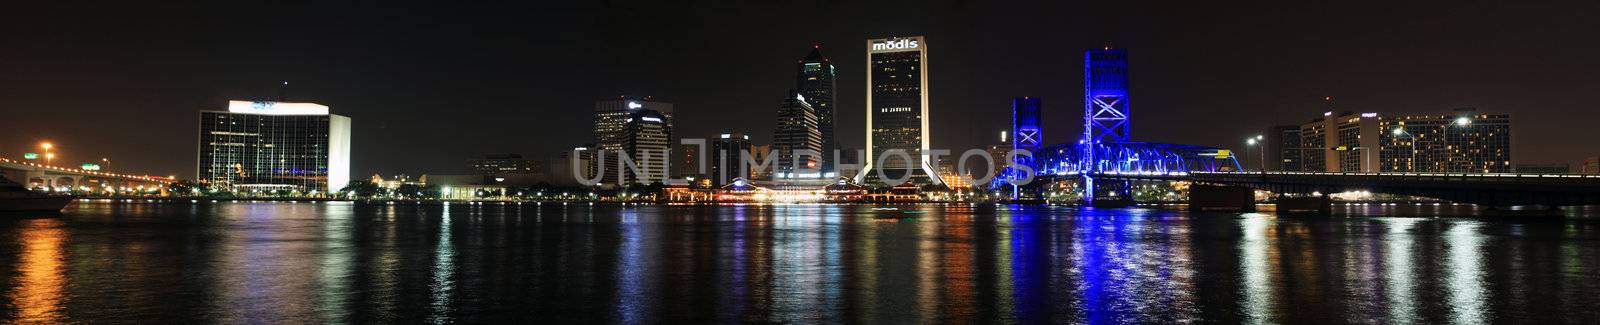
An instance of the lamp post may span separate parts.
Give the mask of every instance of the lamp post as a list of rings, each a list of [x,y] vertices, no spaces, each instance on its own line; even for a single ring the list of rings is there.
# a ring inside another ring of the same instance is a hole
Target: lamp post
[[[45,142],[40,144],[40,147],[44,150],[47,163],[46,165],[52,165],[53,159],[55,155],[52,151],[54,147],[52,143]]]
[[[1473,122],[1470,118],[1463,116],[1457,118],[1449,125],[1445,126],[1445,142],[1448,148],[1450,139],[1450,131],[1452,126],[1457,126],[1464,127],[1468,126]],[[1447,160],[1450,166],[1445,170],[1448,172],[1456,168],[1454,163],[1456,154],[1453,152],[1448,152],[1449,155]],[[1462,146],[1458,144],[1456,150],[1463,150]]]
[[[1409,168],[1407,169],[1411,172],[1416,172],[1416,140],[1414,136],[1410,134],[1402,127],[1398,127],[1393,130],[1393,134],[1397,136],[1404,135],[1406,136],[1410,145],[1411,157],[1408,163]]]
[[[1263,135],[1257,135],[1246,139],[1247,149],[1247,155],[1250,148],[1255,146],[1259,143],[1261,147],[1259,151],[1259,172],[1265,172],[1265,155],[1267,148]]]

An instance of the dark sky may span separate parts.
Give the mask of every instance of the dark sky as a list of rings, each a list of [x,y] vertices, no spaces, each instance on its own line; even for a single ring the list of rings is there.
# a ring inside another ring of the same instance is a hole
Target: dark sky
[[[1595,130],[1600,124],[1600,1],[1434,1],[1426,2],[1278,1],[1259,6],[1206,1],[1164,3],[1123,1],[1004,3],[989,1],[904,1],[864,4],[859,1],[682,1],[483,4],[476,1],[423,4],[370,1],[294,4],[276,1],[127,1],[103,3],[25,0],[0,3],[0,156],[17,157],[43,139],[57,142],[66,165],[109,156],[115,169],[193,177],[199,110],[222,109],[227,99],[276,99],[278,82],[289,81],[288,100],[324,103],[354,121],[354,170],[357,175],[459,171],[471,156],[505,151],[541,157],[588,140],[593,100],[645,94],[677,105],[679,136],[707,136],[724,129],[751,132],[761,142],[768,141],[779,103],[793,83],[794,63],[817,41],[838,66],[842,144],[857,148],[863,144],[865,38],[926,34],[929,50],[934,146],[962,149],[988,141],[1007,123],[1009,98],[1024,95],[1043,97],[1050,141],[1068,141],[1081,131],[1082,50],[1110,43],[1131,50],[1133,137],[1143,140],[1233,147],[1269,125],[1301,123],[1321,114],[1323,96],[1333,96],[1341,110],[1384,113],[1441,112],[1464,106],[1514,114],[1515,159],[1521,162],[1574,162],[1600,153]]]

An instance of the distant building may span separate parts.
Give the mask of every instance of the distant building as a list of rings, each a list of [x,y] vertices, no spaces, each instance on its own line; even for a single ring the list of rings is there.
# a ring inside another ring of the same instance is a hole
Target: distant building
[[[1475,109],[1459,109],[1450,113],[1380,116],[1376,113],[1324,113],[1322,117],[1296,127],[1282,126],[1273,128],[1274,139],[1269,142],[1271,158],[1281,170],[1316,172],[1444,172],[1467,173],[1509,173],[1515,170],[1511,162],[1510,115],[1477,113]]]
[[[798,63],[797,72],[796,89],[814,109],[817,117],[817,127],[821,138],[820,151],[823,156],[818,162],[824,174],[835,173],[832,153],[839,148],[835,135],[835,126],[837,118],[837,109],[835,103],[835,83],[837,73],[833,64],[820,53],[820,45],[815,45],[810,53]]]
[[[328,107],[321,104],[257,101],[229,101],[227,111],[204,111],[200,112],[197,179],[214,186],[239,190],[296,191],[309,195],[340,190],[350,182],[351,118],[330,114]]]
[[[1513,172],[1511,144],[1511,117],[1507,114],[1480,113],[1469,107],[1442,114],[1408,115],[1384,118],[1380,127],[1385,131],[1381,133],[1383,171],[1396,172],[1506,173]]]
[[[818,128],[816,112],[801,93],[791,91],[790,95],[779,107],[777,124],[774,130],[773,149],[777,155],[775,164],[777,165],[775,178],[822,178],[820,167],[822,151],[822,138]],[[807,173],[801,173],[807,170],[819,170]]]
[[[597,101],[595,105],[594,128],[593,127],[594,144],[593,148],[599,155],[602,150],[605,156],[604,163],[597,166],[595,171],[601,175],[603,184],[616,184],[620,181],[616,178],[618,166],[617,153],[622,151],[627,130],[628,118],[634,113],[642,109],[648,109],[659,113],[666,132],[670,134],[674,124],[673,103],[653,101],[648,97],[640,98],[623,96],[617,99]],[[673,139],[669,138],[667,143],[673,143]]]
[[[1378,168],[1378,153],[1374,152],[1379,146],[1380,132],[1379,119],[1376,113],[1363,113],[1359,114],[1348,112],[1336,114],[1330,111],[1322,117],[1300,126],[1300,144],[1298,150],[1302,159],[1302,170],[1318,172],[1375,172]]]
[[[488,154],[481,158],[469,160],[468,165],[475,172],[482,175],[502,175],[525,174],[543,174],[545,171],[544,163],[540,161],[526,158],[519,154]]]
[[[750,178],[751,173],[743,173],[741,157],[741,153],[754,151],[748,135],[734,132],[727,132],[719,135],[710,141],[708,156],[708,174],[705,176],[711,179],[711,185],[715,187],[723,186],[736,178]]]
[[[623,175],[615,185],[624,186],[631,184],[648,184],[666,181],[668,176],[668,157],[672,142],[671,128],[667,123],[665,114],[649,109],[639,109],[632,112],[624,123],[624,136],[622,140],[622,149],[638,168],[634,169],[620,159],[617,166]],[[612,171],[614,177],[616,171]]]
[[[1305,151],[1302,147],[1301,136],[1301,127],[1297,125],[1283,125],[1273,127],[1268,134],[1267,145],[1267,169],[1274,171],[1303,171],[1301,154]]]
[[[923,154],[930,149],[929,108],[927,45],[923,36],[868,39],[867,104],[867,166],[869,183],[884,184],[875,170],[883,170],[883,175],[891,179],[909,178],[910,182],[918,184],[934,184],[941,183],[932,164]],[[906,156],[885,156],[891,150],[905,151]],[[879,165],[880,157],[885,161]]]
[[[1538,174],[1542,175],[1551,174],[1568,174],[1572,172],[1570,164],[1560,163],[1522,163],[1520,164],[1516,164],[1515,173],[1522,174]]]
[[[591,146],[587,145],[574,148],[557,153],[556,157],[550,164],[550,184],[565,186],[575,186],[584,185],[578,180],[593,180],[598,167],[595,163],[594,151]]]
[[[1592,157],[1585,159],[1582,169],[1582,173],[1587,174],[1600,174],[1600,157]]]

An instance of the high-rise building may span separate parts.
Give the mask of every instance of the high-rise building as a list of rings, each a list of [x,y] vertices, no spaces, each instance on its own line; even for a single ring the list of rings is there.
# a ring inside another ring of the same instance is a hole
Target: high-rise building
[[[817,117],[817,128],[821,137],[820,151],[823,157],[818,161],[824,175],[834,175],[833,152],[839,148],[835,135],[835,129],[837,110],[834,99],[835,95],[835,82],[837,73],[833,64],[824,56],[820,52],[820,45],[814,45],[812,51],[803,59],[798,62],[797,72],[796,89],[814,109]]]
[[[725,132],[710,141],[710,148],[707,154],[709,165],[707,177],[711,179],[713,186],[721,186],[737,178],[751,179],[755,170],[742,169],[743,164],[741,155],[748,153],[754,155],[754,149],[747,134],[733,132]]]
[[[629,168],[628,162],[619,161],[619,170],[623,173],[617,185],[622,186],[630,184],[648,184],[666,181],[669,175],[668,158],[672,142],[671,129],[664,114],[650,109],[636,109],[624,121],[624,136],[622,140],[622,150],[638,169]]]
[[[1600,174],[1600,156],[1595,157],[1591,157],[1584,160],[1584,161],[1581,173],[1585,174]]]
[[[876,178],[879,169],[889,179],[907,178],[915,184],[942,184],[931,161],[923,154],[930,149],[929,108],[927,45],[922,36],[868,39],[867,78],[867,138],[866,176]],[[885,156],[892,150],[903,151],[907,156]],[[872,183],[882,184],[882,179]]]
[[[601,174],[603,184],[617,184],[616,172],[619,166],[617,157],[617,153],[622,151],[628,117],[641,109],[648,109],[660,113],[667,134],[671,135],[673,126],[673,104],[664,102],[652,101],[650,97],[641,98],[622,96],[617,99],[596,101],[593,134],[596,153],[605,155],[596,159],[604,162],[597,165],[596,172]],[[667,143],[671,143],[674,139],[669,138]]]
[[[803,95],[795,91],[791,91],[789,96],[780,106],[772,146],[777,155],[777,165],[776,178],[822,178],[820,172],[803,173],[801,171],[819,169],[821,163],[822,137],[817,125],[818,120],[816,112]]]
[[[1303,171],[1301,157],[1304,150],[1301,146],[1301,125],[1281,125],[1272,127],[1268,134],[1267,145],[1267,169],[1274,171]]]
[[[1300,143],[1298,147],[1302,171],[1327,172],[1376,172],[1378,168],[1378,153],[1380,134],[1379,119],[1376,113],[1341,113],[1336,115],[1332,111],[1324,113],[1322,117],[1300,126]]]
[[[1408,115],[1384,118],[1381,123],[1383,151],[1382,158],[1382,171],[1393,172],[1510,173],[1515,169],[1511,162],[1511,117],[1507,114],[1480,113],[1471,108],[1462,108],[1448,113]]]
[[[197,179],[215,186],[240,190],[279,191],[295,191],[307,195],[316,195],[340,190],[350,182],[351,118],[330,114],[327,106],[313,103],[229,101],[227,111],[201,111],[200,116]]]

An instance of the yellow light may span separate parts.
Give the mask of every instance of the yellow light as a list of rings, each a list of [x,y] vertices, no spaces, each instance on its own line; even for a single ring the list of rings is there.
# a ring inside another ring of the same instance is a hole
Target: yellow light
[[[53,148],[53,144],[52,144],[48,142],[45,142],[41,144],[41,148],[46,149],[44,150],[49,150]]]

